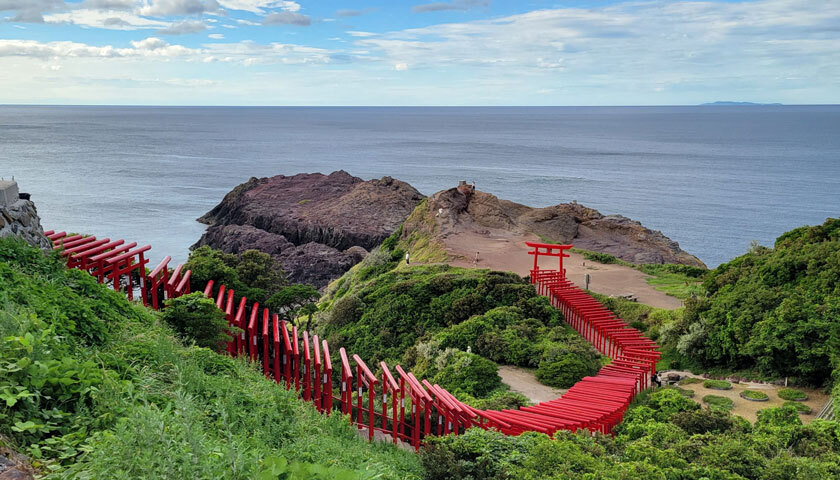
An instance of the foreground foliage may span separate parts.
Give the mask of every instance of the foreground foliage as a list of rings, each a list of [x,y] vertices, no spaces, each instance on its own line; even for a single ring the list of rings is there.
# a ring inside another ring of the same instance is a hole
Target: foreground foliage
[[[840,424],[818,420],[807,426],[802,425],[794,407],[773,408],[761,411],[755,425],[726,412],[700,408],[694,401],[684,398],[674,389],[660,389],[631,408],[615,437],[560,431],[552,439],[543,434],[529,433],[516,437],[509,437],[495,432],[473,429],[461,436],[450,436],[434,439],[423,450],[421,457],[428,480],[457,478],[488,479],[586,479],[691,480],[695,479],[758,480],[779,480],[804,478],[825,479],[840,478]]]
[[[198,346],[185,346],[156,313],[132,304],[85,273],[64,268],[60,260],[12,240],[0,239],[0,434],[33,458],[33,464],[52,478],[95,479],[115,478],[136,479],[365,478],[418,478],[420,471],[415,455],[386,445],[371,445],[361,439],[341,416],[325,417],[249,365]]]

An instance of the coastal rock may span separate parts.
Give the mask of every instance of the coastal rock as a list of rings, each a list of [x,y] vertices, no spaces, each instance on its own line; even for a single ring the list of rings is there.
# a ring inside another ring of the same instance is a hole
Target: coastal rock
[[[292,281],[322,287],[361,260],[363,253],[377,246],[399,226],[424,197],[409,184],[389,177],[365,181],[344,171],[336,171],[327,176],[319,173],[265,178],[252,178],[228,193],[220,204],[198,220],[211,226],[195,246],[206,245],[231,253],[237,253],[249,249],[258,249],[279,258]]]
[[[427,202],[428,211],[420,215],[414,214],[403,228],[403,238],[408,238],[412,232],[417,231],[444,239],[463,231],[472,231],[481,233],[498,232],[521,234],[534,234],[541,238],[560,243],[570,243],[580,248],[609,254],[626,261],[638,264],[652,263],[656,264],[671,263],[705,267],[702,261],[681,249],[678,243],[670,239],[660,232],[646,228],[641,223],[619,215],[605,216],[596,210],[574,202],[542,208],[535,208],[509,201],[481,191],[472,191],[468,195],[458,188],[453,188],[431,195]]]
[[[26,200],[20,199],[5,205],[0,205],[0,238],[14,236],[22,239],[31,245],[46,250],[51,249],[51,244],[44,234],[35,205],[31,200]]]

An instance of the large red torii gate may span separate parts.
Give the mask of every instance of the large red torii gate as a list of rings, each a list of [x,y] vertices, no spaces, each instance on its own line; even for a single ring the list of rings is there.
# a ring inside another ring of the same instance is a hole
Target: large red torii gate
[[[568,258],[571,256],[564,252],[574,247],[571,244],[565,245],[531,242],[525,242],[527,246],[533,248],[533,250],[527,253],[534,256],[534,261],[533,268],[531,271],[531,283],[535,283],[536,274],[539,270],[538,260],[539,256],[547,256],[558,257],[559,261],[559,272],[565,278],[565,270],[563,264],[563,258]]]

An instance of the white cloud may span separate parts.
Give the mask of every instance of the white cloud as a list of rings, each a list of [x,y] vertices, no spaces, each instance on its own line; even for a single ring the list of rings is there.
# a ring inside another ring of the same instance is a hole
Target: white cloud
[[[0,57],[29,57],[45,59],[52,58],[74,58],[87,57],[110,58],[133,57],[183,57],[200,53],[201,51],[177,45],[171,45],[157,37],[150,37],[144,40],[131,42],[132,48],[118,48],[111,46],[96,46],[75,42],[41,42],[30,40],[12,40],[4,39],[0,40]]]
[[[354,37],[363,37],[361,38],[367,37],[371,37],[377,35],[374,33],[362,31],[348,31],[347,34]]]
[[[289,12],[298,12],[301,7],[297,2],[285,0],[218,0],[219,4],[227,9],[247,11],[260,14],[269,9],[277,8]]]
[[[210,34],[209,33],[208,38],[215,39],[223,39],[225,38],[223,34],[219,34],[215,33],[214,34]]]
[[[65,23],[78,25],[82,26],[116,30],[130,30],[156,28],[165,28],[171,26],[170,22],[145,18],[129,12],[124,11],[112,10],[79,9],[66,12],[45,15],[44,19],[48,23]]]
[[[264,17],[262,23],[264,25],[287,25],[308,26],[311,24],[311,20],[308,16],[288,11],[270,14]]]
[[[216,11],[219,9],[219,3],[215,0],[145,0],[143,5],[137,11],[140,15],[151,16],[190,15]]]
[[[400,63],[396,63],[394,66],[394,70],[399,71],[406,71],[408,70],[408,66],[406,63],[402,62]]]
[[[181,22],[173,24],[165,28],[158,31],[159,34],[168,35],[179,35],[197,33],[201,32],[207,29],[207,25],[201,21],[192,21],[186,20]]]

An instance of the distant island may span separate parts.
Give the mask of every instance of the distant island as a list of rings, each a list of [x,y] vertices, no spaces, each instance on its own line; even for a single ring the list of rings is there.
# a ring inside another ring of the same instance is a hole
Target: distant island
[[[715,101],[717,102],[704,103],[700,106],[780,106],[784,104],[778,103],[758,103],[750,102],[728,101]]]

